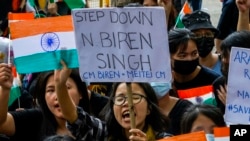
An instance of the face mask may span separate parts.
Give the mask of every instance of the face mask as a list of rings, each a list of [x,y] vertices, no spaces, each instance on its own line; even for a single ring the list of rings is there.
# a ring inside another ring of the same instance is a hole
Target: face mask
[[[214,141],[214,135],[212,134],[206,134],[206,137],[207,141]]]
[[[151,82],[150,84],[154,90],[158,99],[160,99],[167,94],[168,94],[168,93],[171,88],[171,84],[172,86],[171,82],[161,83],[163,82]]]
[[[186,61],[182,60],[174,60],[174,65],[173,70],[177,73],[184,75],[187,75],[192,73],[196,69],[199,64],[199,58],[192,60],[187,60],[189,61],[185,60]]]
[[[203,58],[207,56],[212,50],[214,46],[214,38],[212,37],[204,37],[196,39],[198,48],[199,56]]]

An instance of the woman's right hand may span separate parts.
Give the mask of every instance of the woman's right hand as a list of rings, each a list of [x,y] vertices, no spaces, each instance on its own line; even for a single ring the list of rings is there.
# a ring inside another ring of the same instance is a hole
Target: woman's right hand
[[[236,4],[239,11],[243,12],[247,11],[250,7],[250,0],[236,0]]]

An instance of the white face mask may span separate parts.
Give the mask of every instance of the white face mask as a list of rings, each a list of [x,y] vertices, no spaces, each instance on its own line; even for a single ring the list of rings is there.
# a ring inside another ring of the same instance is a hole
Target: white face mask
[[[154,90],[158,99],[160,99],[167,94],[168,94],[168,93],[172,86],[171,82],[163,82],[165,83],[159,82],[151,82],[150,84]]]
[[[207,141],[214,141],[214,135],[212,134],[206,134],[206,137]]]

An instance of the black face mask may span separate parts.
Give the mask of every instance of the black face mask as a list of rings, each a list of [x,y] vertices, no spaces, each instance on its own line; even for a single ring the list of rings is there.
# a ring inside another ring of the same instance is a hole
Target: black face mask
[[[196,39],[198,48],[199,56],[203,58],[207,56],[212,50],[214,46],[214,38],[212,37],[204,37]]]
[[[186,75],[190,74],[195,71],[195,70],[199,64],[199,58],[197,58],[197,59],[185,61],[183,60],[174,60],[174,65],[173,70],[177,73],[184,75]]]

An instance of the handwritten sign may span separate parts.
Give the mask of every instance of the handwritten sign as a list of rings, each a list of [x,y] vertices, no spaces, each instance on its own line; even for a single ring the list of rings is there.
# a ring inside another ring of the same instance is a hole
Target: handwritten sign
[[[76,44],[79,55],[80,73],[83,80],[91,82],[147,82],[152,81],[156,82],[163,81],[171,81],[171,73],[169,52],[168,43],[167,29],[164,9],[160,7],[151,8],[147,7],[125,7],[123,8],[102,8],[74,9],[72,12],[75,34]]]
[[[234,124],[249,124],[250,122],[250,86],[249,88],[250,80],[250,49],[246,49],[237,47],[233,47],[231,50],[229,67],[228,82],[228,87],[226,103],[225,118],[226,121],[231,123]]]

